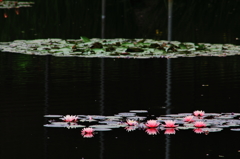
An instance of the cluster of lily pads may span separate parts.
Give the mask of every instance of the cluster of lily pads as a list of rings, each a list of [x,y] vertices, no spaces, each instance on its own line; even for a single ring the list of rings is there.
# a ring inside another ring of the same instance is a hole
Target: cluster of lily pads
[[[187,130],[192,129],[194,133],[201,134],[207,134],[211,132],[218,132],[223,130],[223,128],[230,128],[231,131],[240,131],[240,121],[239,119],[240,113],[206,113],[201,110],[197,110],[192,113],[186,113],[172,114],[162,115],[154,119],[150,119],[146,116],[143,115],[149,112],[146,110],[130,110],[132,111],[121,113],[116,114],[113,116],[91,115],[65,115],[67,116],[59,115],[45,115],[49,123],[44,125],[44,127],[61,128],[66,128],[70,129],[75,128],[82,128],[81,133],[83,137],[90,138],[94,136],[98,131],[109,131],[115,128],[123,128],[129,132],[136,130],[141,130],[145,131],[149,135],[156,135],[163,131],[164,131],[164,134],[176,134],[176,130]]]
[[[34,2],[26,2],[12,1],[8,1],[0,0],[0,9],[9,9],[13,8],[28,7],[32,7],[32,4],[34,4]]]
[[[65,40],[61,39],[47,39],[25,40],[16,40],[12,42],[4,42],[0,43],[0,50],[3,52],[9,52],[26,54],[35,55],[50,55],[64,57],[70,57],[75,56],[79,57],[94,58],[98,57],[103,58],[139,58],[143,59],[154,58],[170,58],[185,57],[208,56],[215,56],[222,57],[234,55],[240,55],[240,46],[231,44],[218,44],[200,43],[196,44],[188,42],[171,41],[171,42],[166,41],[162,40],[144,39],[126,39],[122,38],[114,39],[99,39],[97,38],[89,39],[86,37],[82,37],[79,39],[69,39]]]

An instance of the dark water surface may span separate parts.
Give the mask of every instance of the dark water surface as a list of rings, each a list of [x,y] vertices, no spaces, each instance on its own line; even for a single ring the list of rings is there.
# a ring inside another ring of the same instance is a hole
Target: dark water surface
[[[0,19],[1,23],[0,28],[0,41],[11,41],[21,39],[27,40],[38,39],[52,38],[73,39],[77,39],[81,36],[85,36],[89,38],[102,38],[101,34],[102,0],[90,0],[86,1],[82,0],[30,0],[36,3],[31,8],[25,7],[18,9],[18,16],[13,9],[0,9]],[[192,0],[178,1],[173,1],[172,25],[172,39],[183,42],[225,43],[240,44],[240,33],[239,29],[240,25],[239,17],[240,11],[240,0],[227,0],[219,2],[219,0],[204,1],[200,0]],[[105,6],[105,38],[146,38],[163,40],[167,39],[168,0],[109,0]],[[4,14],[8,14],[8,18],[4,18]]]
[[[93,159],[133,159],[148,158],[152,159],[159,158],[173,159],[194,158],[218,158],[222,156],[233,159],[240,157],[239,132],[235,132],[228,129],[207,135],[201,134],[196,134],[191,130],[178,130],[175,135],[166,135],[162,132],[154,137],[140,130],[129,132],[122,128],[106,132],[99,132],[92,138],[82,138],[80,129],[54,128],[46,128],[42,126],[48,122],[43,116],[47,114],[57,114],[64,115],[68,114],[103,115],[112,115],[134,109],[144,109],[149,111],[149,117],[153,118],[168,113],[190,113],[196,110],[203,110],[208,113],[235,112],[240,112],[239,106],[240,84],[240,56],[224,57],[204,57],[169,59],[152,59],[142,60],[131,59],[69,58],[46,56],[35,56],[7,53],[0,53],[0,102],[1,126],[1,139],[0,158],[7,159],[17,159],[21,158],[30,159],[76,158]]]

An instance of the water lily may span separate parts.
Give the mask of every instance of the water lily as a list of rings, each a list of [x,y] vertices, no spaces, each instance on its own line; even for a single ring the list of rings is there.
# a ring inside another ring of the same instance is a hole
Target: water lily
[[[145,125],[150,128],[155,128],[159,126],[161,124],[156,120],[148,120],[146,124]]]
[[[87,116],[86,119],[91,120],[93,120],[93,117],[91,116]]]
[[[164,135],[165,134],[175,134],[176,132],[174,128],[169,128],[165,129]]]
[[[198,129],[194,129],[193,131],[198,134],[200,134],[204,132],[201,128],[196,128]]]
[[[196,121],[194,124],[195,127],[199,128],[206,127],[206,123],[205,123],[201,121]]]
[[[126,123],[130,126],[134,126],[138,124],[138,122],[134,120],[130,119],[129,119],[125,121],[127,122]]]
[[[193,121],[194,116],[187,116],[183,119],[185,123],[186,122],[193,122],[194,120]]]
[[[171,120],[167,120],[163,122],[165,122],[165,125],[162,126],[169,128],[174,128],[178,126],[179,125],[175,125],[175,121]]]
[[[65,116],[61,119],[67,122],[76,122],[78,118],[77,116],[71,115],[67,115]]]
[[[137,127],[135,126],[129,126],[125,127],[126,131],[128,131],[128,132],[136,130]]]
[[[202,117],[205,113],[205,112],[201,110],[197,110],[193,112],[194,116]]]
[[[87,134],[83,134],[81,135],[85,138],[92,138],[94,136],[93,133],[85,133]]]
[[[81,132],[82,133],[86,134],[87,133],[93,133],[94,131],[94,129],[92,128],[83,128]]]
[[[155,128],[147,128],[146,131],[148,135],[158,135],[156,134],[160,132]]]
[[[94,129],[89,127],[87,128],[83,128],[81,132],[81,135],[86,138],[90,138],[94,136],[93,135]]]

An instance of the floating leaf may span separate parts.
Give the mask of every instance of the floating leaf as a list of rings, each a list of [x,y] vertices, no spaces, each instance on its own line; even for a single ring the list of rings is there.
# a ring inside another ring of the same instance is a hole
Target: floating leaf
[[[233,129],[229,129],[232,131],[240,131],[240,128],[231,128]]]
[[[94,131],[111,131],[113,129],[105,128],[95,128]]]
[[[60,118],[64,116],[62,115],[44,115],[44,117],[51,118]]]
[[[79,37],[81,38],[83,42],[90,42],[90,39],[84,36]]]
[[[148,113],[148,111],[146,110],[130,110],[131,113]]]

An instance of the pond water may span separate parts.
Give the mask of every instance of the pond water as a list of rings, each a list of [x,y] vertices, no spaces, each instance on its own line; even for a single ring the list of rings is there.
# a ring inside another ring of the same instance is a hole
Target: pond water
[[[50,158],[116,159],[164,158],[168,159],[217,158],[221,157],[232,158],[240,158],[239,132],[227,128],[219,132],[211,132],[207,135],[194,133],[193,130],[177,130],[176,134],[166,135],[163,130],[156,135],[148,135],[145,131],[139,130],[128,132],[123,128],[119,128],[108,131],[97,132],[92,138],[84,138],[81,134],[81,128],[72,129],[43,127],[48,123],[49,118],[44,118],[44,115],[52,114],[57,115],[112,115],[133,110],[147,110],[146,116],[150,119],[156,119],[159,115],[183,113],[191,113],[195,110],[203,110],[207,113],[235,112],[240,113],[239,105],[240,83],[240,56],[218,57],[203,57],[168,59],[119,59],[63,57],[43,56],[35,56],[11,53],[0,53],[0,110],[2,127],[1,132],[1,149],[0,158],[9,159],[20,158],[31,159]]]

